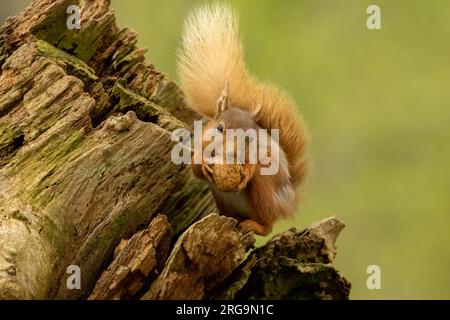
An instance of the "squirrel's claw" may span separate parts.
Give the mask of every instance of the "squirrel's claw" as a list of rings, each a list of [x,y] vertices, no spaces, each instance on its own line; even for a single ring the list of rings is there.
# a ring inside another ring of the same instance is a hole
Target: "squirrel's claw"
[[[213,174],[213,170],[208,164],[204,163],[202,166],[202,171],[204,175],[210,182],[214,182],[212,175]]]
[[[234,191],[237,192],[241,190],[245,189],[246,186],[248,182],[248,176],[245,176],[241,181]]]

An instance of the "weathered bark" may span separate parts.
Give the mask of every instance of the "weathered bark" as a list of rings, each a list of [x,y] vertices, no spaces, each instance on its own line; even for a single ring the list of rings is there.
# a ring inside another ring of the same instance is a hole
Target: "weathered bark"
[[[111,299],[132,299],[149,283],[154,280],[156,276],[162,269],[169,253],[170,245],[170,225],[166,217],[162,215],[158,215],[150,224],[147,228],[134,234],[129,240],[122,240],[119,244],[114,252],[114,257],[113,261],[108,268],[103,273],[97,283],[89,298],[90,300]]]
[[[330,217],[314,224],[300,232],[293,228],[275,236],[265,245],[253,251],[247,259],[221,287],[211,296],[216,299],[348,299],[351,284],[333,268],[332,263],[336,254],[335,242],[344,225],[342,221],[334,217]]]
[[[36,1],[17,16],[7,21],[0,31],[0,63],[2,67],[0,82],[0,183],[1,237],[0,244],[1,260],[0,293],[2,297],[19,298],[85,298],[93,287],[101,269],[120,239],[128,237],[140,226],[148,224],[169,195],[177,192],[192,193],[189,186],[179,184],[178,174],[183,168],[172,163],[170,157],[171,146],[170,130],[186,126],[185,121],[192,119],[193,113],[184,107],[181,94],[176,85],[145,61],[142,50],[135,47],[136,35],[128,29],[118,29],[107,1],[81,1],[83,17],[81,30],[67,30],[66,25],[66,7],[74,1]],[[79,265],[82,271],[82,290],[68,290],[65,285],[66,269],[69,264]],[[204,193],[192,196],[192,201],[211,204],[210,195]],[[183,218],[190,223],[201,211],[183,210]],[[196,182],[191,184],[193,191],[199,188]]]
[[[264,262],[298,258],[294,251],[285,252],[279,240],[275,239],[265,247],[276,246],[276,259],[263,249],[256,250],[242,265],[247,251],[253,242],[253,236],[240,234],[233,219],[211,215],[196,223],[198,219],[216,210],[206,185],[194,178],[187,167],[174,165],[170,158],[171,131],[177,128],[189,128],[197,116],[184,105],[182,93],[175,83],[159,72],[144,58],[145,50],[136,47],[136,34],[131,30],[118,28],[108,0],[75,1],[71,0],[37,0],[15,17],[8,19],[0,31],[0,299],[70,299],[205,298],[223,297],[250,298],[284,297],[345,298],[348,294],[346,283],[330,265],[331,260],[317,260],[321,267],[312,271],[317,280],[305,285],[311,294],[299,294],[297,288],[306,276],[303,264],[311,261]],[[298,285],[294,288],[286,283],[289,294],[261,288],[269,286],[271,280],[281,276],[288,270]],[[79,3],[82,13],[81,30],[70,30],[66,28],[67,6]],[[68,265],[78,265],[82,273],[81,290],[69,290],[66,284]],[[301,246],[311,240],[290,233],[282,236]],[[330,288],[336,288],[336,293],[321,295],[317,288],[319,280]],[[170,242],[175,243],[166,265]],[[166,214],[168,221],[162,216],[153,219],[159,213]],[[344,283],[341,287],[334,285],[340,281]]]
[[[209,291],[229,276],[244,258],[248,249],[254,244],[254,236],[250,234],[243,235],[236,228],[237,221],[231,218],[212,214],[192,225],[179,239],[174,247],[163,272],[152,284],[149,291],[144,295],[142,299],[203,299]]]

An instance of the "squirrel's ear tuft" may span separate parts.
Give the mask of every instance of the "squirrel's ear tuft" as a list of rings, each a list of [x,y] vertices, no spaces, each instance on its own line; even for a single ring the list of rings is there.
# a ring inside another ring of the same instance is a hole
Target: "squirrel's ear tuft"
[[[261,104],[260,102],[256,107],[254,111],[253,110],[252,114],[254,121],[257,121],[259,118],[260,117],[263,106],[262,102]]]
[[[220,97],[219,98],[217,104],[217,110],[216,117],[217,117],[222,113],[228,109],[229,99],[228,100],[229,92],[229,87],[228,82],[226,86],[223,90]]]

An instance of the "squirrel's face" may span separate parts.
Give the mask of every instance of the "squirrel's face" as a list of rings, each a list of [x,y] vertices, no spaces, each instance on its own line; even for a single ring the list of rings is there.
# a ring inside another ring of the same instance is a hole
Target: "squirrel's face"
[[[242,130],[245,132],[249,129],[254,129],[256,133],[260,127],[256,123],[253,119],[252,114],[239,108],[231,107],[225,110],[209,121],[203,126],[202,139],[202,150],[208,147],[211,149],[218,150],[228,150],[227,141],[227,132],[232,137],[238,132],[228,132],[230,130]],[[238,145],[234,145],[234,153],[233,157],[235,157],[238,151],[237,152]],[[221,139],[211,139],[211,135],[221,136]],[[247,150],[249,140],[244,138],[245,143],[245,147]],[[214,151],[212,155],[213,157],[218,155],[216,151]]]
[[[257,130],[259,127],[254,120],[252,114],[243,110],[239,108],[234,107],[230,107],[216,116],[216,117],[207,122],[205,126],[205,130],[214,129],[223,134],[226,134],[226,129],[241,129],[245,130],[249,129],[253,129]]]
[[[226,134],[226,129],[241,129],[246,130],[251,128],[254,129],[258,129],[259,128],[254,119],[254,115],[240,108],[235,107],[230,105],[228,94],[228,87],[222,93],[217,102],[217,107],[216,116],[207,123],[204,130],[212,129],[216,129],[219,133]]]
[[[234,136],[237,132],[227,131],[232,130],[242,130],[245,132],[249,129],[253,129],[256,131],[261,128],[255,122],[252,114],[239,108],[235,107],[229,105],[228,94],[228,90],[224,90],[218,100],[216,116],[209,121],[203,126],[202,139],[202,150],[205,151],[205,149],[212,150],[206,157],[224,157],[226,152],[226,157],[231,157],[236,158],[238,153],[242,155],[242,152],[237,151],[244,147],[245,154],[247,149],[248,139],[244,139],[244,146],[239,146],[234,143],[235,139]],[[233,150],[229,150],[229,146],[227,146],[227,142],[228,132],[234,141],[230,141],[234,146]],[[215,138],[219,136],[219,140]],[[205,154],[203,151],[203,155],[205,158]]]

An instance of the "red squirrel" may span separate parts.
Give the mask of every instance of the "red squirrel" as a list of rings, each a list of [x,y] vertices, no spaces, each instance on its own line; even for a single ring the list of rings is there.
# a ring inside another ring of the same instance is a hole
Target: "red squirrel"
[[[274,86],[260,82],[248,73],[244,60],[243,49],[238,32],[238,23],[235,13],[226,5],[217,3],[200,7],[186,19],[181,51],[179,53],[178,69],[182,88],[189,107],[209,119],[203,130],[214,128],[224,134],[230,129],[279,129],[279,151],[275,160],[279,162],[279,171],[272,175],[264,175],[260,174],[261,164],[244,163],[242,179],[235,191],[224,192],[219,189],[211,176],[212,167],[204,160],[199,164],[193,164],[193,172],[199,178],[209,181],[217,206],[221,214],[235,218],[239,221],[239,227],[244,232],[253,231],[261,236],[269,234],[275,221],[280,218],[293,217],[299,200],[298,188],[305,176],[307,165],[305,154],[308,141],[307,131],[292,99]]]

